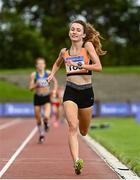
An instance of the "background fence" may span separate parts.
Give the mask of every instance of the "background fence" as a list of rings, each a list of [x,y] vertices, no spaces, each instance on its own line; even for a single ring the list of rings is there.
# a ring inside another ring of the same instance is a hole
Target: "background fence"
[[[119,116],[117,117],[126,116],[135,116],[140,110],[140,102],[95,102],[95,103],[93,107],[93,116],[103,116],[101,117],[110,116]],[[5,104],[0,104],[0,116],[2,117],[6,116],[15,117],[33,117],[34,115],[34,108],[32,103],[3,103]]]

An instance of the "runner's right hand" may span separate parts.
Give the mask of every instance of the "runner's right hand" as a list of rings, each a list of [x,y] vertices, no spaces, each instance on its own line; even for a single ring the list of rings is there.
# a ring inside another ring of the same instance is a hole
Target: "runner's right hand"
[[[47,79],[48,83],[50,83],[54,76],[51,74],[50,74]]]

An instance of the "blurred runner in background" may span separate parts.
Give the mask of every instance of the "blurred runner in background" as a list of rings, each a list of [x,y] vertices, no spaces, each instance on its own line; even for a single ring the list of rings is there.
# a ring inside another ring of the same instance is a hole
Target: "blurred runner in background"
[[[36,63],[36,71],[31,73],[30,78],[29,88],[32,92],[33,89],[35,93],[34,96],[34,103],[35,117],[38,129],[39,135],[39,143],[43,143],[45,138],[45,131],[47,132],[49,128],[49,126],[48,122],[50,117],[51,111],[50,92],[50,85],[47,80],[48,76],[49,76],[50,72],[49,70],[46,70],[46,63],[44,58],[37,58]],[[53,79],[53,83],[54,83],[53,87],[53,91],[54,95],[56,94],[57,90],[57,81],[54,76]],[[43,116],[42,115],[42,108],[40,107],[43,107]],[[42,118],[42,116],[43,117],[43,121]]]

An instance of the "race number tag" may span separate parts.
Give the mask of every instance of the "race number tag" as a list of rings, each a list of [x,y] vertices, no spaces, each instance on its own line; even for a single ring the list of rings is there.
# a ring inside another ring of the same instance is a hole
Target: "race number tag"
[[[42,78],[38,80],[37,83],[39,87],[48,87],[49,85],[46,79]]]
[[[84,57],[82,56],[73,56],[75,57],[71,57],[65,58],[66,71],[68,73],[70,73],[82,71],[82,68],[75,66],[71,66],[73,65],[69,66],[67,65],[66,62],[70,60],[77,63],[79,62],[83,64],[84,64]]]

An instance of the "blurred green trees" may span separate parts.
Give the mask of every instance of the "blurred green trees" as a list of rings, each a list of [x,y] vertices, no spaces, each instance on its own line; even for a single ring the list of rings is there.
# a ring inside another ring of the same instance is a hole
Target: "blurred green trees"
[[[1,21],[0,22],[0,68],[31,67],[34,63],[34,59],[39,56],[45,57],[49,65],[52,65],[62,47],[69,47],[68,29],[68,25],[70,21],[76,18],[82,18],[93,24],[100,32],[105,39],[103,42],[103,48],[109,52],[105,57],[101,58],[104,65],[140,65],[140,61],[139,57],[140,53],[140,7],[136,2],[136,0],[104,0],[100,1],[94,0],[84,0],[80,1],[76,0],[15,0],[3,0],[0,14]]]

